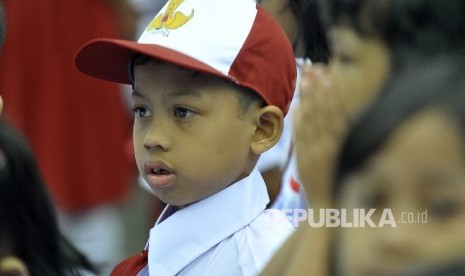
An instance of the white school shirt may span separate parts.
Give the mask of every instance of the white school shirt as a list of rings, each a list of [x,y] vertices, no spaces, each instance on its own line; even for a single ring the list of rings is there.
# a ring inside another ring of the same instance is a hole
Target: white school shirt
[[[249,176],[233,184],[217,193],[177,211],[175,207],[168,205],[163,212],[155,225],[151,230],[148,245],[148,265],[137,275],[160,275],[164,276],[181,275],[257,275],[264,267],[273,254],[291,233],[294,229],[280,210],[264,210],[269,200],[265,184],[258,170],[254,169]]]

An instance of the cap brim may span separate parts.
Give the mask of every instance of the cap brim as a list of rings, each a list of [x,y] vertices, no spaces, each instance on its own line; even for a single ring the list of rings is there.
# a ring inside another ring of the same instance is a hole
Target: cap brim
[[[191,70],[206,73],[227,79],[231,78],[226,75],[206,64],[179,52],[158,45],[150,44],[142,44],[130,41],[115,39],[95,39],[84,45],[77,53],[75,57],[75,64],[80,71],[93,77],[118,83],[131,84],[129,69],[130,61],[137,52],[152,58],[174,64]]]

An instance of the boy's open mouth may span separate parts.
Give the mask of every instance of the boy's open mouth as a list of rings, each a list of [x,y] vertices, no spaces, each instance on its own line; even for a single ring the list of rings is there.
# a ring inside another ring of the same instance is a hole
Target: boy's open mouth
[[[158,189],[167,187],[171,186],[174,182],[176,175],[167,165],[161,162],[154,163],[145,163],[144,168],[146,175],[146,180],[151,187]]]
[[[160,175],[167,175],[171,174],[171,172],[165,169],[157,169],[159,170],[154,169],[152,170],[153,174]]]

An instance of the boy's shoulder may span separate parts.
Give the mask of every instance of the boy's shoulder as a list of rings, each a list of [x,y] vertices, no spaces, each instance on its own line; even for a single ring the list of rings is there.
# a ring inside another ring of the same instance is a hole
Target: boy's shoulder
[[[283,211],[276,209],[266,209],[260,214],[249,224],[235,232],[232,236],[237,244],[239,252],[249,251],[255,255],[260,255],[264,253],[264,251],[268,250],[272,251],[276,247],[280,245],[294,230],[294,228]],[[245,243],[242,241],[248,241]]]
[[[179,275],[222,275],[226,273],[233,275],[258,275],[278,249],[290,235],[294,229],[280,210],[265,210],[253,221],[248,225],[240,229],[233,234],[222,241],[197,258],[191,263],[183,269]]]
[[[277,250],[293,232],[294,228],[281,210],[273,209],[266,209],[251,223],[242,229],[243,230],[235,233],[234,238],[237,244],[238,252],[243,256],[248,256],[249,260],[243,260],[244,262],[253,261],[257,264],[259,271],[263,268],[272,256]]]

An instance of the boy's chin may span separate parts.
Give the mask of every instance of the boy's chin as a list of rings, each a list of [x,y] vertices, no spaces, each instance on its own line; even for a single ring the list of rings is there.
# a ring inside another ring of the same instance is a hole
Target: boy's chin
[[[195,198],[191,199],[178,199],[166,198],[158,197],[159,199],[165,203],[178,208],[179,209],[180,209],[184,208],[201,200],[206,197],[204,197],[199,199]]]
[[[193,188],[188,192],[184,191],[185,192],[179,191],[179,187],[184,185],[176,186],[169,189],[163,190],[152,190],[157,198],[167,204],[177,207],[181,209],[190,205],[198,202],[213,195],[218,193],[244,178],[248,175],[242,175],[237,179],[231,180],[231,183],[227,184],[221,183],[217,183],[217,185],[212,185],[214,184],[204,186],[200,185],[194,185],[191,187],[197,187],[197,189]]]

